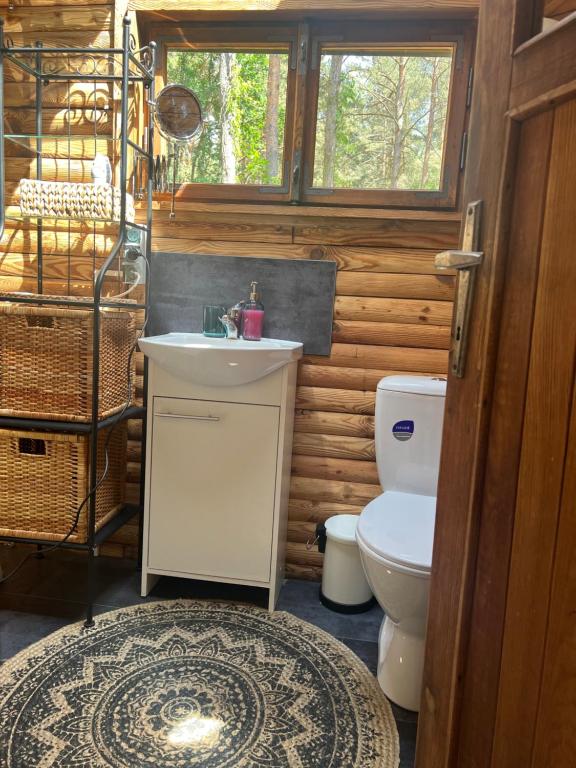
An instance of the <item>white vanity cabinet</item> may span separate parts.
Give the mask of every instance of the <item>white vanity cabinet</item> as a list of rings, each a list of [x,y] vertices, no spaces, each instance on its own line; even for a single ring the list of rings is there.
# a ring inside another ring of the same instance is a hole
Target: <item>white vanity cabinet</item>
[[[273,610],[283,579],[297,362],[293,361],[261,379],[237,386],[203,386],[173,375],[151,360],[149,370],[147,462],[145,500],[142,575],[142,595],[146,596],[159,576],[166,575],[257,586],[269,589],[269,608]]]

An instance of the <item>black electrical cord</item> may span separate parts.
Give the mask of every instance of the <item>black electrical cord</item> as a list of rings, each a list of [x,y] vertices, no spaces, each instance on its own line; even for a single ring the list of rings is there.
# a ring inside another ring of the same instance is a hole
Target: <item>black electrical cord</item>
[[[139,340],[143,337],[148,321],[147,316],[138,336],[129,353],[127,366],[128,382],[126,402],[119,414],[117,422],[109,429],[104,445],[105,460],[102,474],[93,488],[91,488],[77,509],[73,524],[63,539],[48,547],[44,548],[40,547],[37,551],[27,553],[14,569],[0,579],[0,585],[6,582],[19,572],[26,562],[33,557],[38,557],[54,551],[62,547],[69,539],[77,528],[82,510],[92,496],[106,480],[110,467],[108,450],[114,430],[131,404],[132,386],[133,381],[132,370],[132,358],[138,347]],[[146,262],[147,276],[149,280],[150,264],[146,255],[142,254]],[[97,460],[96,456],[91,460]]]

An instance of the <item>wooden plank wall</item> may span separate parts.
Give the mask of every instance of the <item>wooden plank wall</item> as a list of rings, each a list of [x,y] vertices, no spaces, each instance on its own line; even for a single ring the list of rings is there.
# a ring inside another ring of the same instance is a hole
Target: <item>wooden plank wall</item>
[[[130,0],[130,8],[140,11],[172,13],[173,12],[201,14],[226,13],[257,13],[270,15],[280,13],[284,14],[349,13],[351,10],[358,14],[373,14],[392,13],[416,15],[443,15],[451,17],[476,14],[481,0]]]
[[[576,0],[545,0],[544,5],[544,16],[550,18],[557,19],[561,19],[576,11]]]
[[[436,251],[457,245],[460,216],[454,213],[361,211],[355,216],[345,209],[304,209],[239,205],[182,203],[178,205],[176,222],[170,223],[165,202],[155,211],[153,248],[160,251],[286,258],[334,259],[338,266],[332,353],[329,357],[306,356],[299,369],[288,532],[288,574],[296,577],[316,579],[321,575],[322,556],[316,551],[307,549],[306,542],[314,537],[315,524],[337,513],[359,513],[364,505],[381,492],[375,463],[374,432],[375,389],[379,378],[391,373],[446,374],[454,277],[434,274],[433,258]]]

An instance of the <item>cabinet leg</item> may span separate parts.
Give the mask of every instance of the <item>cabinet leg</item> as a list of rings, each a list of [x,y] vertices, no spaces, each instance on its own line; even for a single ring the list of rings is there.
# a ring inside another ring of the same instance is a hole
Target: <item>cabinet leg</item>
[[[269,589],[268,611],[272,613],[276,610],[276,604],[278,600],[280,593],[281,589],[285,582],[282,572],[276,576],[276,577],[271,583]]]
[[[148,573],[143,570],[142,572],[141,587],[141,597],[147,597],[149,593],[154,587],[158,581],[160,577],[159,575],[155,574]]]
[[[274,584],[268,590],[269,594],[268,599],[268,610],[271,614],[275,611],[276,607],[277,597],[277,593]]]

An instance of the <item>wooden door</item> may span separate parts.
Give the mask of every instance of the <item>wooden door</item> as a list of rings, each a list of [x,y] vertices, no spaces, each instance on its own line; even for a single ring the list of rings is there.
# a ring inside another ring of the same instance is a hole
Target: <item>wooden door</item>
[[[576,12],[545,33],[534,35],[542,20],[542,10],[533,0],[482,0],[464,203],[482,198],[485,212],[481,247],[485,251],[471,323],[470,348],[465,378],[449,380],[440,478],[423,696],[417,750],[417,768],[568,768],[576,762],[576,496]]]

